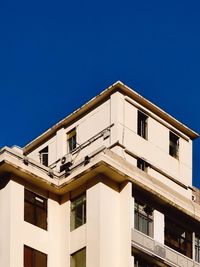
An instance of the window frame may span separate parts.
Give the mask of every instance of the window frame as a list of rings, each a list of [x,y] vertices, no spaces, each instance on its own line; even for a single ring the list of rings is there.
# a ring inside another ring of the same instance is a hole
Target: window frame
[[[137,134],[146,140],[148,140],[148,116],[144,113],[139,110],[138,109],[137,120]]]
[[[168,217],[169,216],[165,216],[165,227],[164,234],[165,232],[164,244],[169,247],[182,254],[192,259],[193,255],[193,234],[191,230],[189,230],[185,227],[173,219]],[[178,233],[181,232],[182,232],[182,234]]]
[[[138,168],[143,171],[146,172],[147,172],[148,168],[148,163],[144,160],[140,158],[137,158],[137,168]]]
[[[70,217],[70,231],[72,231],[85,224],[86,222],[86,212],[87,214],[86,205],[86,195],[85,193],[71,200]],[[81,214],[79,214],[80,210],[79,209],[81,206]],[[80,217],[76,215],[81,215]]]
[[[43,165],[48,167],[49,163],[49,150],[47,145],[46,147],[44,147],[40,152],[39,150],[40,159],[40,163],[43,164]]]
[[[42,267],[47,267],[48,265],[48,256],[47,254],[33,248],[26,245],[24,245],[24,267],[30,267],[30,266],[27,265],[27,266],[25,264],[28,259],[26,257],[27,253],[26,253],[29,249],[29,253],[30,252],[32,253],[31,258],[31,267],[38,267],[36,264],[37,262],[37,256],[44,256],[45,264],[44,266],[39,266]]]
[[[139,231],[148,236],[153,237],[154,233],[153,232],[154,223],[153,208],[139,200],[135,199],[134,204],[134,229],[138,230]],[[149,214],[144,210],[147,209],[147,208],[152,210]]]
[[[171,131],[169,131],[169,155],[176,159],[179,159],[179,155],[180,143],[180,137]]]
[[[83,248],[75,252],[70,255],[70,267],[86,267],[86,247]],[[84,254],[84,263],[81,263],[81,266],[78,266],[75,258],[73,257],[76,257],[79,253],[83,252],[84,252],[85,256]],[[74,259],[74,263],[73,261]]]
[[[24,221],[25,221],[40,228],[44,230],[47,230],[48,228],[48,199],[33,192],[26,188],[24,188]],[[41,216],[38,211],[43,211],[43,213],[42,213],[45,217],[44,225],[40,224],[41,219],[40,215]],[[28,196],[32,195],[33,200],[31,202],[31,196],[29,199]],[[43,206],[42,204],[43,202]]]
[[[200,235],[197,235],[195,232],[195,237],[194,242],[195,242],[194,246],[195,254],[195,261],[199,263],[200,263]]]
[[[74,150],[76,149],[77,145],[77,135],[76,128],[73,128],[72,130],[67,133],[67,149],[68,153],[70,153]]]

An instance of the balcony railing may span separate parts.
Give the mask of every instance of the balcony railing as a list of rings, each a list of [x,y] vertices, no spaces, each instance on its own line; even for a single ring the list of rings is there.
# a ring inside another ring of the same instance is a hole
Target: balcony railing
[[[132,246],[149,254],[163,261],[167,264],[175,266],[186,267],[200,267],[200,264],[189,258],[170,248],[156,241],[150,237],[134,229],[132,229]]]

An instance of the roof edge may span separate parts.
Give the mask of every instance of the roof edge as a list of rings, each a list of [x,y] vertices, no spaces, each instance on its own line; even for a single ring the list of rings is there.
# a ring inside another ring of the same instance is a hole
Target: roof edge
[[[115,91],[120,91],[148,109],[152,112],[160,117],[166,121],[180,131],[193,140],[200,136],[199,134],[192,130],[188,127],[180,122],[160,108],[139,94],[119,80],[113,84],[94,97],[79,108],[74,111],[66,117],[54,125],[25,146],[24,146],[23,150],[24,154],[27,154],[40,144],[40,143],[49,138],[53,135],[61,128],[85,113],[89,110],[94,106],[98,104],[103,100],[107,98]]]

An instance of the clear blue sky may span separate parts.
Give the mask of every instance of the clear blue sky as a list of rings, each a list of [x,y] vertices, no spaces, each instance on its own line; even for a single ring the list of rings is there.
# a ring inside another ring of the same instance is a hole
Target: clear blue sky
[[[200,133],[200,109],[199,105],[200,87],[200,0],[172,0],[160,1],[162,0],[100,1],[60,1],[43,1],[1,0],[0,5],[0,87],[1,118],[0,146],[17,144],[23,146],[59,120],[117,80],[122,81],[196,131]],[[194,185],[200,186],[200,140],[195,140],[194,145]]]

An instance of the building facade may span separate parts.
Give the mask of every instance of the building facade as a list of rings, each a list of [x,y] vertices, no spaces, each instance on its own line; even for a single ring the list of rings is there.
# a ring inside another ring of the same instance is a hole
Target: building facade
[[[196,133],[119,81],[114,84],[64,119],[59,122],[23,148],[16,147],[3,147],[0,152],[0,267],[115,267],[176,266],[185,267],[200,266],[200,191],[192,186],[192,141],[198,137]]]

